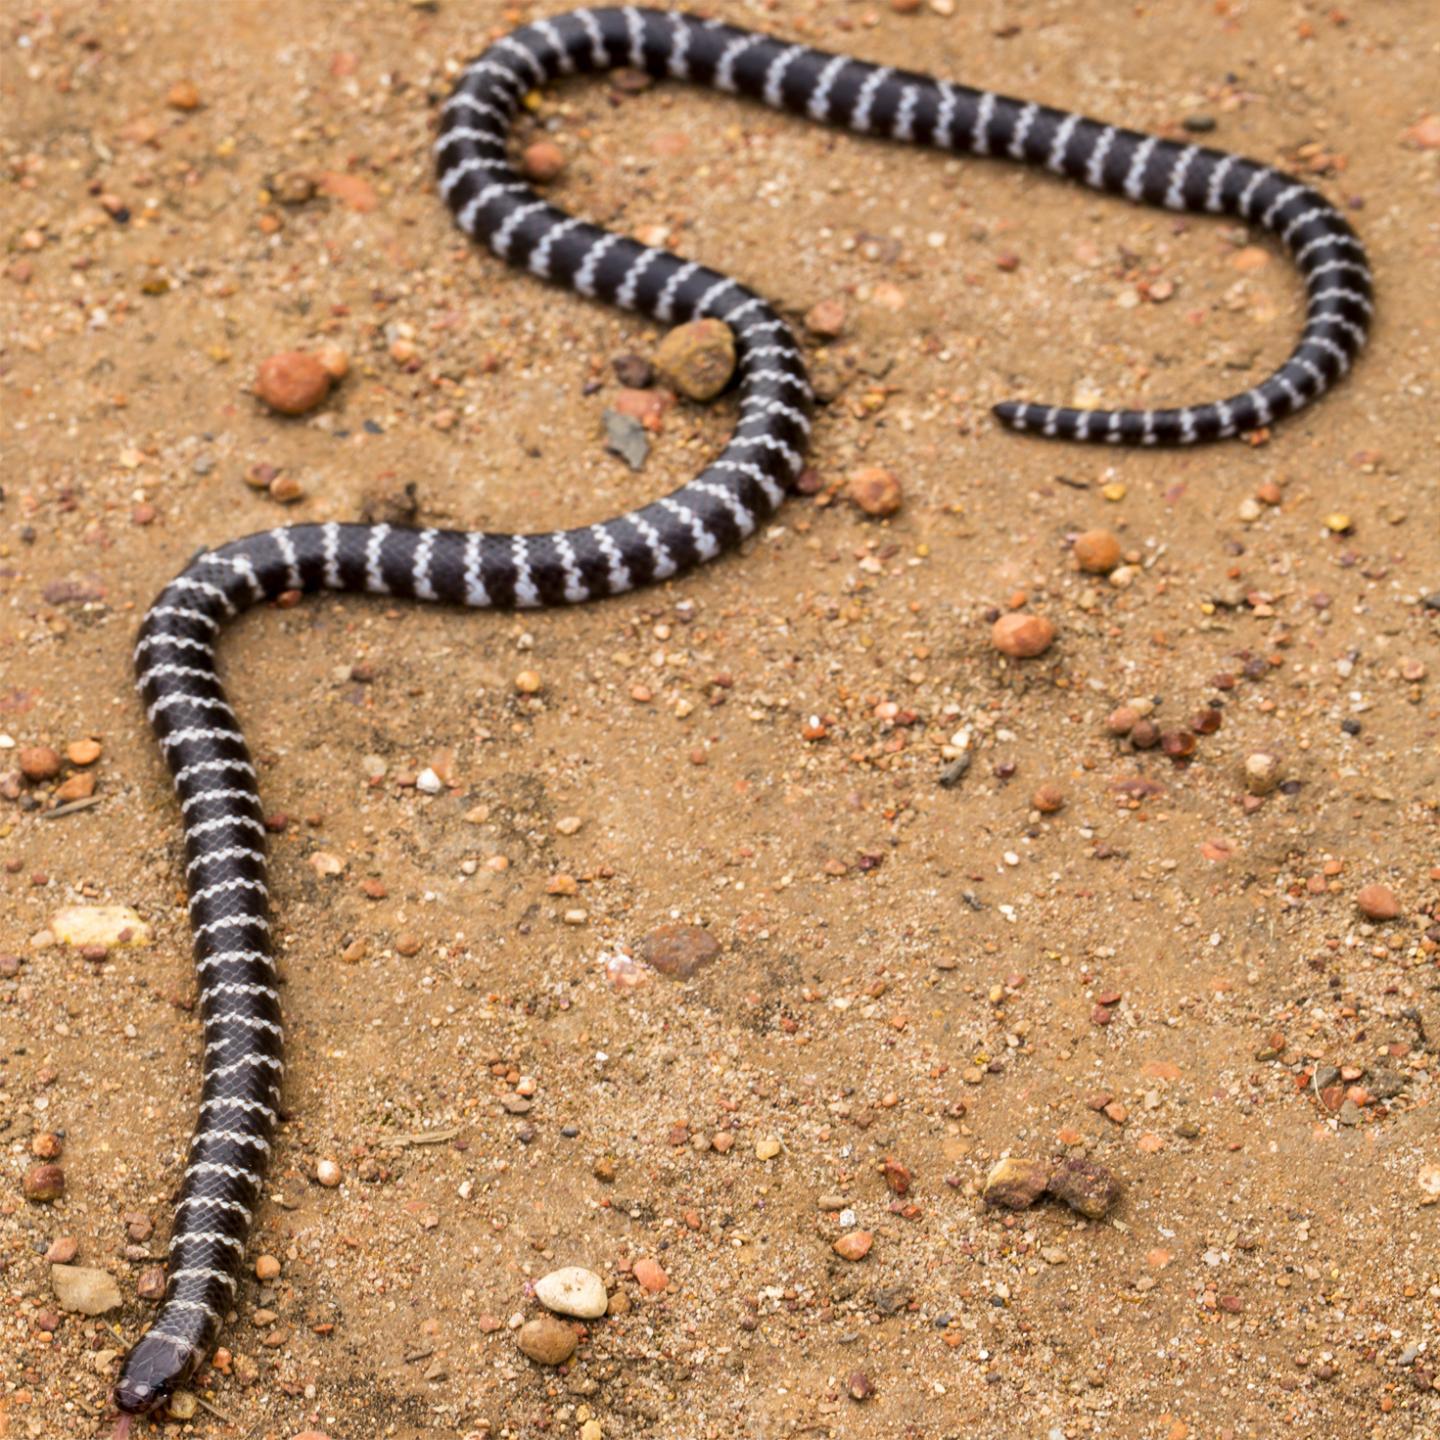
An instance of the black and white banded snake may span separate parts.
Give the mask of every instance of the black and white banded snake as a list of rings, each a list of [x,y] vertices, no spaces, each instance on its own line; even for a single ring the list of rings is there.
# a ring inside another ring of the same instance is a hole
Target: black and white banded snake
[[[1348,369],[1368,334],[1372,286],[1363,248],[1344,218],[1310,186],[1254,161],[782,41],[678,13],[625,7],[576,11],[529,24],[498,41],[468,67],[444,107],[436,149],[441,191],[461,228],[517,267],[667,324],[714,316],[732,327],[737,349],[739,424],[720,456],[673,494],[606,522],[546,534],[508,535],[337,523],[284,526],[202,551],[161,593],[143,621],[135,654],[138,684],[180,798],[204,1035],[203,1096],[175,1213],[167,1291],[155,1322],[128,1354],[114,1394],[123,1418],[155,1410],[195,1373],[231,1308],[278,1118],[283,1034],[268,920],[264,829],[254,766],[216,670],[216,641],[226,619],[285,592],[354,591],[500,610],[577,603],[664,580],[734,548],[774,513],[803,464],[812,396],[800,350],[786,323],[766,301],[723,274],[569,216],[535,195],[507,161],[507,139],[528,92],[561,76],[625,66],[749,96],[771,106],[882,138],[1020,160],[1108,192],[1169,209],[1229,215],[1271,231],[1287,246],[1308,287],[1304,331],[1289,359],[1258,386],[1219,402],[1162,410],[1092,411],[1009,401],[994,408],[1002,425],[1037,435],[1137,445],[1182,445],[1220,439],[1269,425],[1316,399]]]

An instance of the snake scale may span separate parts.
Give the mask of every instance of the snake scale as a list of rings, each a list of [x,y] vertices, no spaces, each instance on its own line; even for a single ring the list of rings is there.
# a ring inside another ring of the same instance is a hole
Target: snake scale
[[[735,547],[775,512],[803,463],[812,397],[800,349],[784,319],[763,298],[716,271],[570,216],[543,200],[511,168],[506,144],[527,93],[562,76],[625,67],[745,95],[773,107],[877,137],[1023,161],[1104,191],[1171,210],[1224,214],[1267,229],[1286,246],[1305,279],[1308,306],[1301,336],[1289,358],[1263,382],[1226,400],[1172,409],[1085,410],[1013,401],[994,407],[1007,428],[1071,440],[1150,445],[1206,442],[1266,426],[1308,405],[1346,372],[1366,338],[1373,307],[1365,252],[1346,220],[1311,186],[1255,161],[1102,123],[1082,116],[810,48],[684,14],[630,7],[580,10],[528,24],[495,43],[467,68],[444,106],[436,148],[440,190],[461,228],[515,266],[668,325],[711,316],[732,327],[737,350],[739,424],[720,455],[672,495],[601,523],[543,534],[513,535],[336,523],[285,525],[200,552],[162,592],[143,620],[136,652],[137,683],[179,793],[204,1038],[203,1095],[174,1218],[167,1291],[154,1323],[127,1355],[114,1395],[123,1419],[157,1409],[196,1372],[231,1308],[278,1121],[282,1058],[281,1014],[269,927],[264,828],[254,766],[215,667],[221,628],[246,607],[291,592],[350,591],[501,610],[578,603],[664,580]]]

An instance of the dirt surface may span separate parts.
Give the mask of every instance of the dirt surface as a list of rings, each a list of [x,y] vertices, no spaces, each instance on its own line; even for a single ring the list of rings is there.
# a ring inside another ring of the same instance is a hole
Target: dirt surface
[[[1270,242],[1225,222],[1146,212],[1004,163],[949,159],[849,137],[677,84],[628,95],[599,80],[546,93],[521,139],[545,129],[566,157],[557,202],[736,274],[799,318],[820,300],[844,303],[841,337],[806,343],[830,393],[812,447],[818,483],[743,553],[660,589],[566,613],[497,617],[334,597],[249,615],[224,643],[224,670],[263,773],[286,982],[288,1111],[250,1253],[280,1260],[278,1279],[244,1282],[193,1416],[163,1433],[282,1440],[314,1428],[336,1440],[1121,1437],[1436,1437],[1440,1426],[1440,1137],[1440,539],[1436,493],[1440,157],[1434,4],[942,4],[911,15],[841,3],[716,6],[724,17],[1038,99],[1302,168],[1353,212],[1377,271],[1379,322],[1353,378],[1272,436],[1175,455],[1058,447],[1001,433],[987,415],[998,398],[1165,403],[1244,389],[1284,355],[1300,325],[1297,277]],[[130,684],[129,649],[143,606],[198,546],[290,520],[347,519],[415,494],[420,523],[530,529],[601,518],[683,482],[726,433],[733,402],[671,409],[640,474],[603,449],[614,356],[654,353],[656,329],[522,277],[462,241],[433,191],[429,141],[457,65],[528,10],[477,3],[5,3],[3,15],[3,505],[0,509],[0,886],[0,1437],[100,1435],[118,1356],[145,1326],[197,1097],[199,1066],[176,805]],[[1110,1217],[1090,1223],[1049,1199],[1011,1215],[981,1206],[985,1174],[1003,1156],[1089,1155],[1124,1186]],[[510,1328],[540,1311],[526,1284],[571,1262],[597,1271],[617,1298],[564,1371],[523,1358]],[[250,394],[263,357],[332,345],[351,372],[310,418],[280,420]],[[55,943],[54,912],[75,904],[133,905],[155,929],[151,946],[86,953]],[[60,1310],[46,1255],[62,1237],[118,1281],[123,1305],[96,1319]],[[991,622],[1011,607],[1049,616],[1058,638],[1041,658],[1009,662],[991,647]],[[15,779],[20,749],[94,738],[101,758],[38,783]],[[876,521],[836,492],[867,465],[900,479],[903,508]],[[1106,716],[1135,699],[1188,761],[1111,736]],[[689,979],[648,964],[660,925],[704,926],[719,954],[682,935]],[[1120,541],[1117,575],[1079,573],[1073,537],[1103,527]],[[21,1182],[62,1134],[65,1197],[31,1203]],[[84,773],[98,801],[49,820],[57,787]],[[244,480],[266,464],[304,491],[286,507]],[[1356,897],[1376,883],[1394,892],[1397,918],[1368,921]],[[1241,768],[1257,752],[1279,763],[1248,794]],[[860,1230],[874,1242],[856,1262],[832,1247]]]

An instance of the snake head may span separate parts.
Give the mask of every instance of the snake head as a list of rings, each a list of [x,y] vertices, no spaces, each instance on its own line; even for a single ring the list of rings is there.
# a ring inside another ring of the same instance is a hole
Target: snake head
[[[124,1415],[147,1415],[163,1407],[186,1377],[188,1356],[182,1356],[165,1338],[145,1336],[136,1345],[127,1357],[113,1392],[114,1403]]]

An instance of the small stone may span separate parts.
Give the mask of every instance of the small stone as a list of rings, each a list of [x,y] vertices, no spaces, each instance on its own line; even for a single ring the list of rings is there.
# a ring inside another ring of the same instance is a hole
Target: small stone
[[[1049,1180],[1047,1189],[1071,1208],[1090,1219],[1101,1219],[1117,1201],[1120,1191],[1119,1182],[1107,1168],[1083,1158],[1071,1157],[1059,1162]]]
[[[1095,529],[1083,533],[1076,537],[1073,547],[1073,554],[1080,569],[1086,573],[1108,574],[1115,569],[1122,559],[1120,542],[1112,532],[1104,529]]]
[[[185,112],[193,111],[200,106],[201,100],[198,90],[194,83],[187,79],[182,79],[171,86],[166,97],[166,103],[170,108]]]
[[[718,395],[730,381],[737,360],[734,336],[728,325],[718,319],[706,318],[675,327],[666,336],[657,350],[655,364],[662,376],[679,392],[695,400],[709,400]]]
[[[271,356],[262,362],[257,373],[256,394],[268,406],[279,413],[292,416],[304,414],[314,409],[326,399],[332,386],[332,375],[320,358],[304,352],[292,351]]]
[[[304,204],[313,198],[316,192],[316,186],[312,177],[300,172],[285,172],[274,177],[269,186],[270,192],[281,205],[296,206]]]
[[[1052,1167],[1046,1162],[1018,1157],[1006,1157],[995,1164],[987,1175],[982,1193],[982,1199],[987,1206],[1016,1210],[1028,1208],[1044,1193],[1050,1180]]]
[[[32,1155],[41,1160],[52,1161],[60,1159],[63,1149],[63,1139],[53,1132],[40,1132],[32,1137],[30,1147]]]
[[[649,1293],[656,1294],[665,1290],[669,1283],[669,1278],[665,1271],[654,1259],[643,1258],[635,1262],[632,1273],[641,1287]]]
[[[592,1167],[592,1175],[603,1184],[609,1184],[614,1182],[617,1176],[619,1167],[616,1158],[608,1155],[597,1158]]]
[[[992,626],[991,638],[994,648],[1011,658],[1034,658],[1046,652],[1055,640],[1055,625],[1045,616],[1025,613],[1010,613],[1000,617]]]
[[[1275,789],[1283,779],[1284,767],[1280,757],[1272,752],[1256,751],[1245,757],[1242,768],[1242,776],[1246,790],[1256,796],[1266,795]]]
[[[526,1322],[517,1333],[516,1342],[521,1352],[536,1363],[548,1366],[559,1366],[572,1357],[578,1345],[578,1337],[573,1327],[550,1316],[545,1316]]]
[[[79,766],[89,766],[99,759],[103,750],[99,742],[93,739],[86,738],[72,742],[67,746],[66,757],[72,764]]]
[[[98,1316],[119,1308],[123,1302],[119,1288],[113,1276],[103,1269],[56,1264],[51,1266],[50,1279],[55,1294],[63,1309],[89,1316]]]
[[[1324,522],[1327,529],[1336,534],[1346,534],[1354,527],[1352,517],[1343,512],[1332,512],[1325,517]]]
[[[141,1271],[136,1283],[136,1293],[141,1300],[155,1301],[161,1299],[166,1291],[166,1279],[165,1272],[160,1266],[150,1266]]]
[[[525,670],[516,675],[514,681],[514,687],[521,694],[532,695],[538,693],[542,688],[543,683],[538,673],[531,670]]]
[[[847,1392],[852,1400],[858,1403],[862,1403],[872,1398],[875,1392],[873,1383],[868,1375],[861,1371],[855,1371],[849,1377],[846,1384]]]
[[[602,414],[602,422],[605,430],[607,450],[623,459],[635,472],[642,469],[649,454],[650,442],[643,423],[635,417],[615,408],[607,407]]]
[[[72,775],[56,788],[53,794],[53,799],[56,805],[64,805],[80,799],[87,799],[94,794],[97,782],[94,772],[83,771]]]
[[[862,1260],[872,1249],[874,1237],[869,1231],[857,1229],[843,1235],[835,1241],[832,1248],[843,1259],[853,1263]]]
[[[522,171],[526,178],[536,183],[548,183],[558,178],[565,168],[565,155],[558,145],[549,140],[541,139],[529,144],[522,153],[521,162]]]
[[[1043,814],[1053,814],[1061,810],[1065,803],[1065,795],[1059,786],[1053,783],[1044,783],[1032,795],[1032,807]]]
[[[273,1255],[263,1254],[256,1259],[254,1270],[257,1279],[263,1282],[271,1282],[280,1276],[282,1269],[281,1261]]]
[[[808,330],[818,338],[827,339],[837,338],[842,334],[846,318],[845,304],[840,299],[830,298],[818,302],[808,311],[804,318],[804,322]]]
[[[709,931],[701,927],[676,924],[668,924],[657,927],[643,938],[640,946],[641,958],[660,973],[674,979],[687,980],[719,956],[721,947]]]
[[[1121,705],[1112,711],[1107,718],[1106,727],[1109,733],[1118,737],[1129,735],[1142,717],[1131,706]]]
[[[152,932],[136,911],[127,906],[74,906],[60,909],[50,918],[49,929],[59,943],[82,949],[89,946],[113,947],[118,946],[143,947],[151,944]]]
[[[316,1180],[322,1187],[333,1188],[340,1186],[342,1176],[341,1166],[332,1159],[323,1159],[316,1165]]]
[[[887,517],[898,512],[903,504],[903,492],[898,478],[889,470],[879,467],[869,467],[856,472],[849,480],[846,487],[847,497],[865,514],[879,518]]]
[[[22,747],[18,752],[17,761],[21,772],[25,778],[34,782],[41,782],[54,778],[59,772],[61,765],[61,758],[58,752],[49,746]]]
[[[22,1182],[22,1190],[25,1198],[33,1203],[50,1203],[62,1197],[66,1187],[66,1178],[62,1167],[54,1163],[42,1163],[31,1166],[25,1173]]]
[[[539,1302],[553,1312],[581,1319],[593,1319],[605,1315],[609,1299],[604,1282],[596,1273],[582,1267],[572,1266],[550,1272],[534,1284],[534,1293]]]
[[[782,1145],[778,1138],[770,1136],[760,1138],[756,1143],[755,1148],[756,1158],[762,1161],[768,1161],[778,1157],[782,1151]]]
[[[1375,883],[1363,887],[1356,896],[1356,902],[1362,914],[1368,919],[1375,921],[1389,921],[1397,918],[1400,913],[1399,903],[1393,891],[1386,885]]]
[[[654,383],[655,375],[654,367],[649,360],[640,355],[627,353],[614,358],[612,365],[615,374],[621,385],[627,389],[642,390],[647,389]]]
[[[1417,1183],[1421,1193],[1423,1205],[1433,1205],[1440,1201],[1440,1164],[1422,1165],[1417,1176]]]
[[[45,1252],[44,1259],[51,1264],[69,1265],[78,1254],[78,1242],[74,1236],[63,1235],[53,1240]]]

